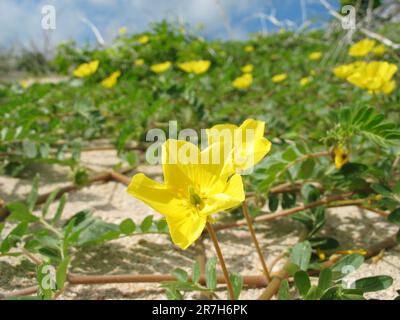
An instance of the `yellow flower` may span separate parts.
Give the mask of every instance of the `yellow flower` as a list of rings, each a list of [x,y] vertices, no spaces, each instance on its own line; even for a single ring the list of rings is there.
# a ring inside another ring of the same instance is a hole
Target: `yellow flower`
[[[73,72],[74,76],[77,77],[85,77],[89,76],[93,74],[97,71],[99,64],[99,60],[95,60],[88,63],[84,63],[78,66]]]
[[[362,61],[356,61],[356,62],[349,64],[339,66],[333,69],[334,74],[338,77],[344,79],[345,79],[358,70],[360,70],[366,67],[367,63],[368,62]]]
[[[244,47],[244,51],[248,53],[250,53],[254,51],[255,50],[254,46],[250,45],[248,45]]]
[[[310,82],[312,78],[310,77],[303,77],[299,82],[301,86],[305,86]]]
[[[166,61],[166,62],[155,64],[150,67],[151,70],[155,73],[163,73],[170,69],[171,65],[172,65],[170,61]]]
[[[121,35],[123,35],[127,33],[128,29],[126,27],[122,27],[118,29],[118,33]]]
[[[372,53],[377,56],[381,56],[385,54],[386,52],[386,47],[383,45],[380,45],[376,46],[376,47],[372,49]]]
[[[177,66],[182,70],[188,73],[201,74],[206,72],[209,68],[211,64],[212,63],[208,60],[193,60],[195,61],[190,61],[182,63],[178,63]]]
[[[334,150],[334,156],[335,166],[337,170],[340,170],[349,160],[349,154],[347,150],[342,147],[336,147]]]
[[[117,72],[114,72],[108,77],[103,80],[102,79],[101,85],[106,88],[111,88],[115,86],[117,82],[117,80],[121,74],[121,72],[119,71],[115,71]]]
[[[247,73],[237,78],[232,82],[233,86],[237,89],[245,89],[251,86],[253,79],[252,75],[248,73]]]
[[[389,94],[393,92],[396,87],[395,80],[391,80],[396,72],[397,72],[398,68],[395,64],[391,64],[387,62],[373,61],[366,64],[363,68],[359,68],[353,73],[347,77],[347,81],[363,89],[367,90],[372,94],[376,93],[380,93]]]
[[[310,54],[309,57],[310,60],[320,60],[322,56],[322,52],[314,52]]]
[[[149,42],[150,38],[148,37],[150,36],[144,35],[140,37],[139,37],[137,41],[141,44],[145,44]]]
[[[29,87],[29,83],[28,80],[24,79],[23,79],[19,81],[19,85],[24,89],[28,88]]]
[[[139,59],[134,60],[134,65],[138,66],[142,66],[144,63],[144,59],[139,58]]]
[[[252,73],[254,69],[254,65],[252,64],[248,64],[246,65],[243,67],[242,67],[241,71],[244,73]]]
[[[348,255],[354,254],[365,255],[368,253],[367,251],[363,249],[358,249],[360,250],[340,250],[335,252],[335,254]]]
[[[136,174],[132,179],[127,190],[129,194],[141,200],[158,212],[165,216],[173,242],[181,248],[186,249],[199,238],[205,228],[206,222],[212,220],[211,215],[238,206],[245,198],[242,180],[241,176],[232,172],[231,167],[223,161],[212,161],[213,157],[221,152],[221,145],[215,144],[201,151],[194,145],[186,141],[168,140],[162,145],[162,158],[164,178],[164,182],[160,183],[150,179],[143,174]]]
[[[288,77],[286,73],[282,73],[284,74],[278,74],[272,77],[272,81],[275,83],[278,83],[283,81],[287,79],[287,77]]]
[[[229,154],[233,157],[229,160],[232,162],[234,170],[241,172],[242,171],[252,168],[264,158],[271,148],[271,142],[264,137],[265,126],[265,122],[252,119],[248,119],[239,127],[232,124],[223,124],[214,126],[210,129],[206,130],[209,146],[220,142],[224,147],[224,154]]]
[[[374,47],[376,43],[375,41],[370,39],[366,38],[352,45],[349,50],[349,55],[353,57],[363,57],[368,55]]]

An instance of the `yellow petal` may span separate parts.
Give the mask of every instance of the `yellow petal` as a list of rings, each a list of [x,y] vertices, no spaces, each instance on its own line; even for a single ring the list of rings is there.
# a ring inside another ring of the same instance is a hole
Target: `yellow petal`
[[[170,216],[181,217],[181,215],[186,213],[188,210],[183,202],[165,185],[148,178],[144,174],[141,173],[134,175],[126,191],[131,195],[139,199],[145,203],[158,212],[166,216]]]
[[[241,204],[244,200],[245,196],[242,179],[240,175],[234,174],[229,180],[227,184],[223,186],[220,190],[214,189],[215,194],[213,194],[207,198],[205,205],[206,206],[202,209],[202,213],[207,214],[211,214],[229,209],[237,206]]]
[[[207,217],[194,214],[190,214],[183,218],[167,216],[166,219],[170,232],[172,241],[182,249],[185,250],[200,237],[205,227],[207,221]]]

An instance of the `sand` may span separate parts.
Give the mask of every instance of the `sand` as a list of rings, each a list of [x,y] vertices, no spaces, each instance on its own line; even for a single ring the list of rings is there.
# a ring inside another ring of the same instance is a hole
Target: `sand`
[[[183,251],[174,246],[167,235],[136,235],[109,242],[103,245],[90,247],[79,250],[74,257],[71,271],[78,274],[170,274],[172,270],[179,267],[189,271],[197,254],[194,248]],[[95,184],[69,194],[69,198],[64,211],[63,219],[67,219],[82,209],[92,209],[95,215],[109,222],[118,223],[127,218],[132,218],[137,224],[150,213],[157,217],[161,217],[144,204],[128,195],[125,191],[126,187],[119,182],[112,182]],[[337,238],[344,249],[353,249],[366,248],[394,233],[396,228],[374,213],[362,211],[355,207],[345,207],[339,209],[329,210],[327,222],[322,234]],[[71,285],[57,298],[62,299],[167,299],[159,284],[137,284],[80,285]],[[262,270],[248,231],[244,227],[219,232],[218,236],[229,270],[244,275],[262,275]],[[295,244],[303,227],[287,217],[273,222],[256,224],[256,232],[266,259],[270,263],[290,246]],[[367,298],[393,299],[397,296],[396,291],[400,289],[400,247],[385,251],[383,258],[375,264],[370,259],[350,277],[354,279],[376,275],[390,275],[395,281],[392,287],[384,291],[368,294]],[[23,288],[35,284],[34,264],[25,259],[10,257],[0,257],[0,292]],[[41,173],[40,194],[70,183],[71,175],[68,168],[46,165],[34,165],[29,171]],[[7,202],[24,199],[30,190],[32,175],[28,172],[22,179],[0,176],[0,198]],[[82,165],[98,172],[110,169],[119,162],[114,150],[82,153]],[[243,290],[240,299],[255,299],[263,292],[262,288]],[[160,173],[160,168],[142,165],[137,170],[148,173]],[[205,242],[207,257],[215,256],[211,242],[206,237]],[[216,293],[220,299],[226,299],[226,291],[220,290]],[[198,298],[198,294],[185,294],[187,299]],[[50,207],[50,213],[55,210],[57,202]],[[276,271],[282,266],[279,262],[272,271]]]

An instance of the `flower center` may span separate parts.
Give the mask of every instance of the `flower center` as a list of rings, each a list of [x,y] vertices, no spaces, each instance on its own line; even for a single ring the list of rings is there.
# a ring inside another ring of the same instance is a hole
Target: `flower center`
[[[192,205],[198,210],[200,210],[205,207],[204,206],[205,204],[202,197],[198,195],[195,190],[191,185],[189,188],[189,196],[191,205]]]

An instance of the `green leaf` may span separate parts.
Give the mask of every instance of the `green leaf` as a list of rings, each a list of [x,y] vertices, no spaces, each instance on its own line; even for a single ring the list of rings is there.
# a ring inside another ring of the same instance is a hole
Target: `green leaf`
[[[24,203],[16,202],[15,203],[11,203],[6,206],[8,210],[9,210],[11,214],[9,215],[8,220],[11,220],[25,222],[35,222],[39,220],[39,218],[33,215],[28,208]]]
[[[29,211],[33,211],[34,208],[36,204],[38,196],[39,180],[39,175],[36,175],[32,182],[32,188],[30,193],[27,199],[27,204]]]
[[[45,218],[48,212],[48,210],[50,206],[53,202],[57,196],[59,191],[60,190],[54,190],[46,200],[46,201],[42,209],[42,217]]]
[[[181,293],[174,288],[166,288],[166,294],[168,299],[171,300],[183,300],[183,297]]]
[[[300,270],[294,274],[294,279],[295,283],[300,295],[303,297],[305,297],[310,289],[311,287],[311,281],[306,271]]]
[[[311,184],[304,184],[301,190],[301,194],[304,200],[305,205],[306,204],[316,201],[320,198],[320,190]]]
[[[176,269],[172,271],[172,275],[176,277],[178,280],[179,281],[183,282],[187,282],[188,278],[188,275],[186,271],[180,268],[176,268]]]
[[[205,272],[206,282],[207,288],[214,290],[216,290],[215,289],[217,285],[217,280],[216,267],[217,259],[214,257],[213,257],[209,259],[206,264],[206,268]]]
[[[387,289],[388,288],[393,284],[393,278],[389,276],[372,276],[374,277],[369,277],[356,280],[355,283],[356,289],[358,289],[364,292],[364,293],[369,292],[373,292]]]
[[[239,299],[243,286],[243,277],[239,274],[234,273],[229,276],[229,277],[232,284],[234,294],[234,298],[237,299]]]
[[[148,232],[150,229],[152,225],[153,221],[153,217],[154,216],[150,215],[146,217],[145,217],[140,226],[141,231],[144,232]]]
[[[313,249],[328,250],[333,250],[337,249],[340,245],[338,241],[336,239],[329,237],[316,237],[309,240],[311,244]]]
[[[350,254],[352,255],[347,255],[342,258],[330,268],[333,274],[333,278],[335,279],[339,279],[353,272],[359,268],[364,262],[364,258],[362,255],[356,254]]]
[[[291,261],[292,263],[297,265],[300,269],[306,271],[308,267],[308,265],[310,261],[312,250],[310,242],[306,241],[305,241],[295,245],[292,250],[291,257]]]
[[[296,193],[294,192],[284,192],[282,196],[282,208],[285,209],[291,208],[295,206],[296,204]]]
[[[61,262],[58,267],[56,273],[56,280],[57,288],[58,290],[62,290],[64,287],[64,286],[67,276],[68,267],[71,260],[71,257],[65,257]]]
[[[279,204],[279,199],[278,195],[270,193],[268,197],[268,203],[269,209],[271,212],[275,212],[278,208]]]
[[[136,224],[134,223],[132,219],[129,218],[122,221],[119,226],[120,231],[124,234],[129,235],[135,232],[136,228]]]
[[[289,291],[289,284],[287,280],[286,279],[281,282],[280,287],[278,293],[278,299],[281,300],[292,300]]]
[[[198,261],[196,261],[193,263],[192,270],[192,282],[194,283],[198,283],[200,279],[201,276],[200,265]]]
[[[20,223],[13,229],[11,231],[1,243],[0,248],[0,252],[4,254],[8,252],[11,248],[15,246],[26,233],[28,229],[28,222],[25,221]]]
[[[54,225],[56,225],[59,221],[62,215],[66,202],[68,198],[68,196],[67,194],[63,194],[59,201],[59,205],[58,206],[55,214],[54,215],[51,223]]]
[[[388,217],[388,221],[395,224],[400,225],[400,208],[398,208],[393,211],[392,211]]]
[[[318,284],[318,288],[321,293],[325,292],[331,285],[332,283],[332,271],[329,269],[322,269],[320,273]]]
[[[390,197],[392,196],[392,192],[386,186],[378,184],[372,184],[371,187],[375,192],[385,197]]]

